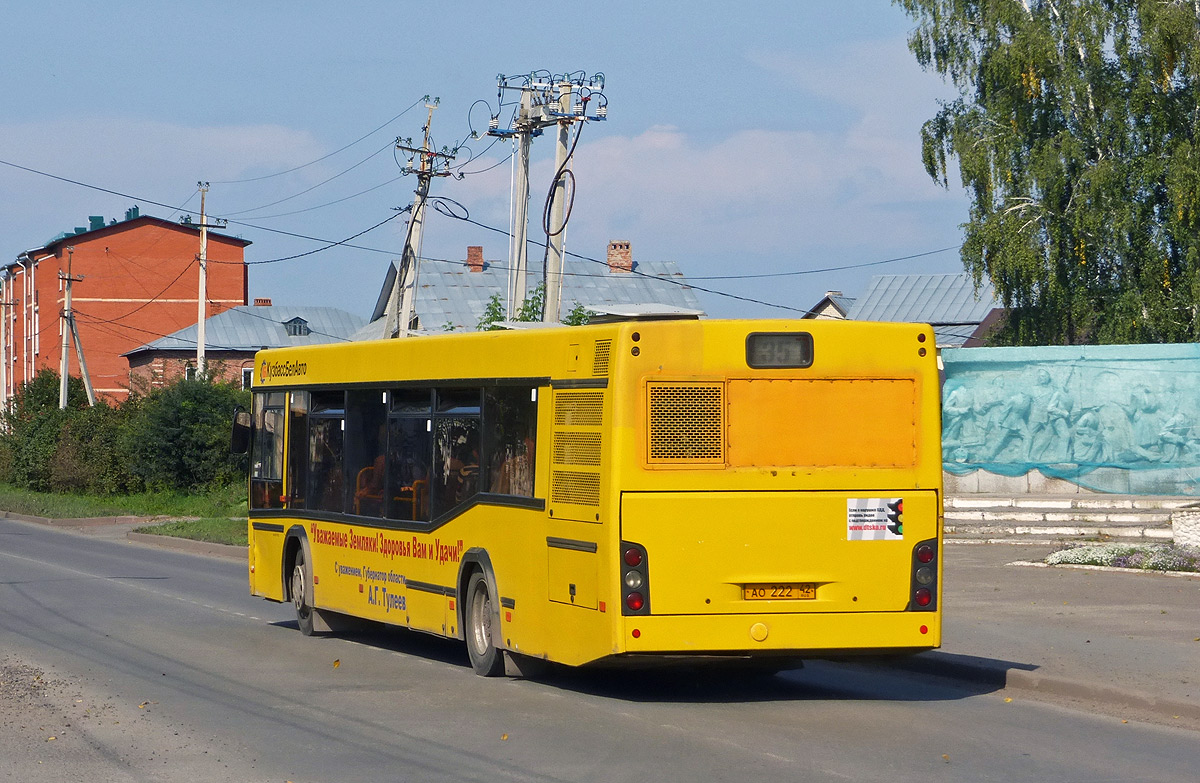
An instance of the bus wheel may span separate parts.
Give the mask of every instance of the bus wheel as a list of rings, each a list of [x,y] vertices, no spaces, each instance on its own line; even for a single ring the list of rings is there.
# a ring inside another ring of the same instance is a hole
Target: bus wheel
[[[306,572],[306,566],[303,547],[296,552],[296,558],[291,580],[291,590],[292,600],[295,607],[298,625],[302,634],[311,637],[314,633],[314,612],[307,591],[308,578]]]
[[[491,677],[499,675],[503,670],[503,659],[501,653],[494,645],[492,633],[493,623],[498,617],[494,610],[486,578],[482,572],[475,571],[468,582],[466,612],[466,638],[469,656],[474,672],[482,676]]]

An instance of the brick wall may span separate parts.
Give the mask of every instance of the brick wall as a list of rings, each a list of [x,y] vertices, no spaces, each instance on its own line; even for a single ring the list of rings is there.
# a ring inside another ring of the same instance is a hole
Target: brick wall
[[[66,300],[61,279],[70,264],[73,282],[73,308],[92,383],[98,395],[119,401],[129,394],[130,366],[121,354],[197,322],[199,229],[145,216],[54,242],[41,251],[31,253],[33,263],[8,265],[10,275],[0,294],[5,302],[11,302],[6,349],[10,359],[9,389],[14,389],[44,368],[59,370],[61,351],[61,315]],[[231,307],[246,304],[247,283],[243,252],[246,241],[210,232],[208,242],[207,313],[210,317]],[[78,360],[73,344],[70,349],[69,374],[80,375]]]

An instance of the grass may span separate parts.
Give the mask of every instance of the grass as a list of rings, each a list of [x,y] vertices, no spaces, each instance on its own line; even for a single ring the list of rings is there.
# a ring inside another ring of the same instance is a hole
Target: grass
[[[240,517],[244,520],[246,515],[246,488],[241,485],[198,493],[150,492],[119,496],[90,496],[35,492],[6,485],[0,485],[0,509],[14,513],[61,519],[114,516],[153,516],[219,518]]]
[[[246,490],[243,485],[196,493],[154,492],[105,497],[35,492],[6,485],[0,485],[0,509],[14,513],[60,519],[121,516],[172,517],[171,521],[137,528],[135,532],[184,538],[205,542],[247,546]]]
[[[1093,565],[1142,570],[1200,572],[1200,548],[1170,544],[1121,544],[1107,543],[1075,545],[1052,553],[1045,558],[1046,563],[1052,565]]]
[[[223,517],[176,520],[154,525],[137,528],[134,532],[156,535],[172,536],[210,543],[244,546],[248,545],[247,523],[245,518],[234,519]]]

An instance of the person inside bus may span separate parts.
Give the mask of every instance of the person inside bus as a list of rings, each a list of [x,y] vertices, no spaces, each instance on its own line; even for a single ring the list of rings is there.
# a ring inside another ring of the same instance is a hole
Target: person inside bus
[[[379,425],[376,446],[377,454],[371,465],[360,470],[356,481],[355,500],[355,513],[371,516],[381,516],[384,487],[386,452],[385,448],[387,429],[387,425],[384,423]]]

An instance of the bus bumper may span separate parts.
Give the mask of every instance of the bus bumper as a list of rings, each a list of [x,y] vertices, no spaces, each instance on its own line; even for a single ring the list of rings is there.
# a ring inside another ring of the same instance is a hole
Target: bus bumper
[[[620,653],[695,655],[746,655],[787,653],[820,657],[831,655],[919,652],[941,646],[941,616],[936,612],[854,613],[687,615],[622,617],[622,637],[617,647]]]

